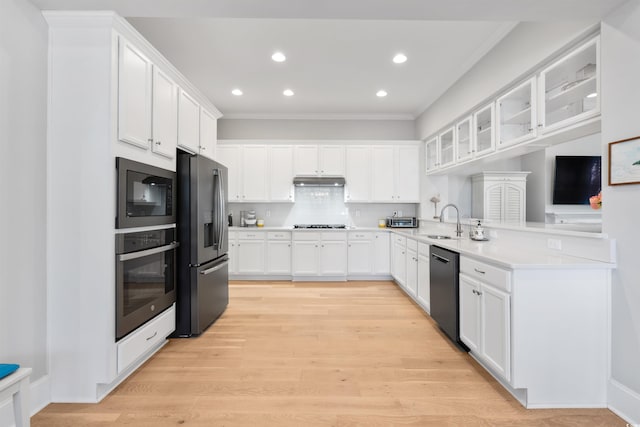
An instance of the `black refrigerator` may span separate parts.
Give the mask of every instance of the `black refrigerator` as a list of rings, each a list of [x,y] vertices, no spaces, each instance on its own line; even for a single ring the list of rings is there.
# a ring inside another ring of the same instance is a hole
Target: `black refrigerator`
[[[177,298],[176,329],[174,336],[186,337],[203,333],[225,310],[228,304],[228,245],[227,198],[228,171],[226,167],[205,157],[184,152],[179,150],[177,160],[178,209],[177,214],[177,228],[180,245],[177,254]]]

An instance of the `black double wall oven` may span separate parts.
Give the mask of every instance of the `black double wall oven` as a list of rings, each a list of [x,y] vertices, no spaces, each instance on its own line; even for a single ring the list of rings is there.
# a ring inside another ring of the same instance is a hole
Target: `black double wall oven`
[[[116,341],[121,339],[171,306],[176,300],[176,250],[179,245],[176,239],[176,173],[171,171],[123,158],[116,158],[117,178],[117,189],[116,242]]]

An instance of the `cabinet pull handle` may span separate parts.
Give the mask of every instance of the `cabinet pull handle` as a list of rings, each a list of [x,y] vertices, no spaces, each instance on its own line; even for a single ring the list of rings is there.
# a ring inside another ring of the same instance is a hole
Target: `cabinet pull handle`
[[[161,145],[161,141],[156,141],[155,144],[157,145]]]
[[[146,341],[148,341],[152,339],[157,336],[157,332],[158,334],[157,330],[154,334],[149,337],[146,338]]]
[[[479,268],[474,268],[474,271],[481,274],[486,274],[486,272],[478,269]]]
[[[151,137],[150,139],[149,137],[148,142],[153,143],[153,139]]]

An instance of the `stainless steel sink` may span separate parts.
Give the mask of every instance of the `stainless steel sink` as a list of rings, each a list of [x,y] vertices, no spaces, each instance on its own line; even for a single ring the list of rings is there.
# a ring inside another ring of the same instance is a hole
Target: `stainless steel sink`
[[[451,239],[451,237],[446,235],[438,235],[430,234],[425,236],[428,238],[435,239]]]

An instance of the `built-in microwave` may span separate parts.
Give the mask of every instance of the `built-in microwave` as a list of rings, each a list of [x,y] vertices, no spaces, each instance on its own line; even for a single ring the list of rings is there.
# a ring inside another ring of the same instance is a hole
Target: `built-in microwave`
[[[176,223],[176,173],[171,171],[120,157],[116,157],[117,177],[117,204],[116,229],[171,224]]]

